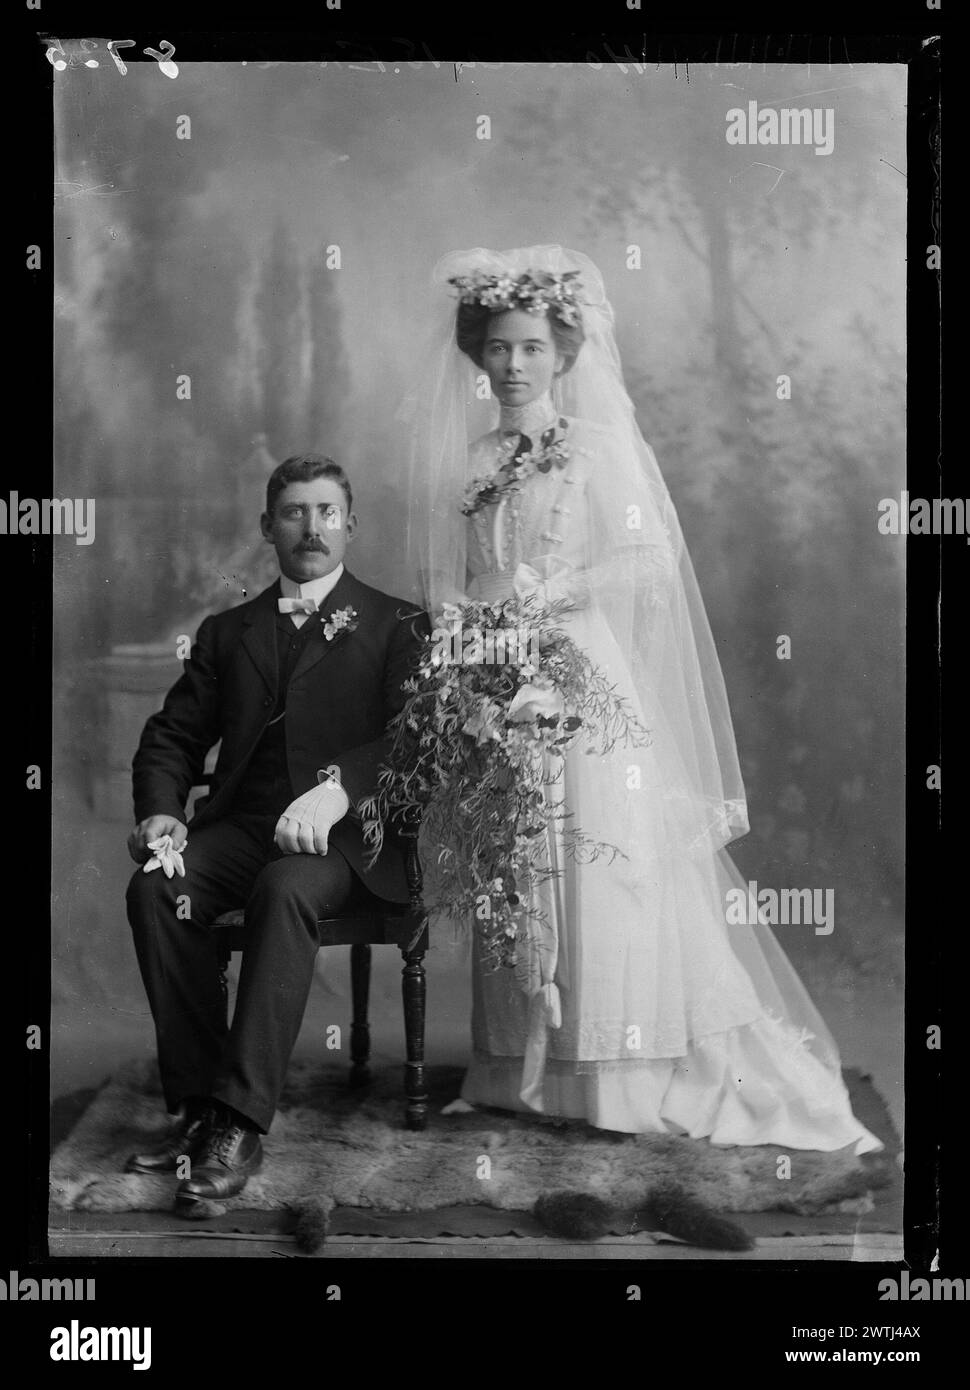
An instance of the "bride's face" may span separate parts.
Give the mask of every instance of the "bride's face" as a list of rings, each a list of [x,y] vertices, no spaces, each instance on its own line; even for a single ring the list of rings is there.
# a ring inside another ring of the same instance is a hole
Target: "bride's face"
[[[494,394],[504,406],[520,406],[530,403],[548,391],[555,376],[563,367],[563,357],[557,352],[547,315],[515,309],[492,316],[489,320],[483,351],[483,361]]]

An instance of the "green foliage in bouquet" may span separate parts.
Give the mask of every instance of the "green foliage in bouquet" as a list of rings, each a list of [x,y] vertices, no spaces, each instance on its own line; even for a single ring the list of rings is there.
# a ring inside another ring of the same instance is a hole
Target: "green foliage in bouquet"
[[[529,919],[543,916],[534,899],[534,887],[561,872],[550,864],[547,830],[557,834],[565,852],[582,862],[622,853],[615,847],[592,839],[570,821],[572,812],[550,790],[559,778],[565,753],[581,737],[588,755],[606,754],[619,742],[639,747],[650,742],[649,733],[595,665],[558,624],[567,601],[541,607],[533,599],[513,597],[497,604],[468,601],[444,606],[435,630],[422,646],[416,674],[405,684],[406,702],[390,726],[392,749],[375,794],[359,805],[370,863],[379,855],[389,822],[413,833],[420,821],[424,845],[435,857],[439,887],[428,908],[464,922],[474,920],[488,966],[513,965]]]

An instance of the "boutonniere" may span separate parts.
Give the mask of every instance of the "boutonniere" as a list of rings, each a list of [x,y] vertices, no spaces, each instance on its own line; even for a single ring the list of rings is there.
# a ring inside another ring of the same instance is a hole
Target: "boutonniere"
[[[471,516],[483,508],[497,502],[504,496],[518,492],[532,471],[548,473],[554,464],[559,469],[564,468],[572,453],[565,437],[569,422],[563,417],[559,417],[558,426],[552,426],[543,432],[538,446],[533,446],[527,436],[521,436],[518,443],[507,441],[501,447],[501,451],[509,455],[499,469],[490,476],[472,480],[464,492],[460,509],[465,516]]]
[[[323,625],[323,632],[327,641],[332,641],[340,632],[352,632],[358,627],[358,615],[351,606],[342,609],[336,610]]]

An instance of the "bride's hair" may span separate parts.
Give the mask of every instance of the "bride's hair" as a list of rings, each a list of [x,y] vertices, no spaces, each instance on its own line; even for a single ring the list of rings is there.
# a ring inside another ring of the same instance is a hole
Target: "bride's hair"
[[[489,320],[493,317],[508,312],[507,308],[494,308],[476,303],[459,303],[456,318],[456,339],[458,347],[479,367],[484,368],[483,354]],[[546,311],[551,334],[557,351],[564,359],[562,373],[569,371],[575,363],[585,338],[582,322],[567,323],[557,314],[555,306],[551,304]]]

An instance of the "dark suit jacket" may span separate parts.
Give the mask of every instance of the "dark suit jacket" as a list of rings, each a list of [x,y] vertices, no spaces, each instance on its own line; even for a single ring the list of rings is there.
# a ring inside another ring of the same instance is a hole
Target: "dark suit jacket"
[[[390,746],[385,727],[405,702],[401,686],[414,667],[420,638],[431,632],[427,616],[411,604],[363,584],[346,569],[321,608],[320,628],[311,635],[293,673],[287,693],[286,756],[295,796],[317,785],[317,770],[336,763],[352,810],[333,827],[329,842],[341,851],[372,892],[390,901],[407,902],[408,894],[400,843],[391,833],[371,871],[364,868],[364,848],[356,803],[376,788],[378,772]],[[166,697],[162,710],[148,720],[132,764],[136,822],[160,813],[184,820],[189,788],[203,781],[205,755],[221,739],[217,765],[209,781],[210,793],[194,814],[190,828],[198,828],[223,816],[275,707],[277,691],[276,617],[280,586],[278,580],[251,601],[203,620],[181,676]],[[326,641],[322,628],[330,614],[350,605],[357,612],[357,628]]]

